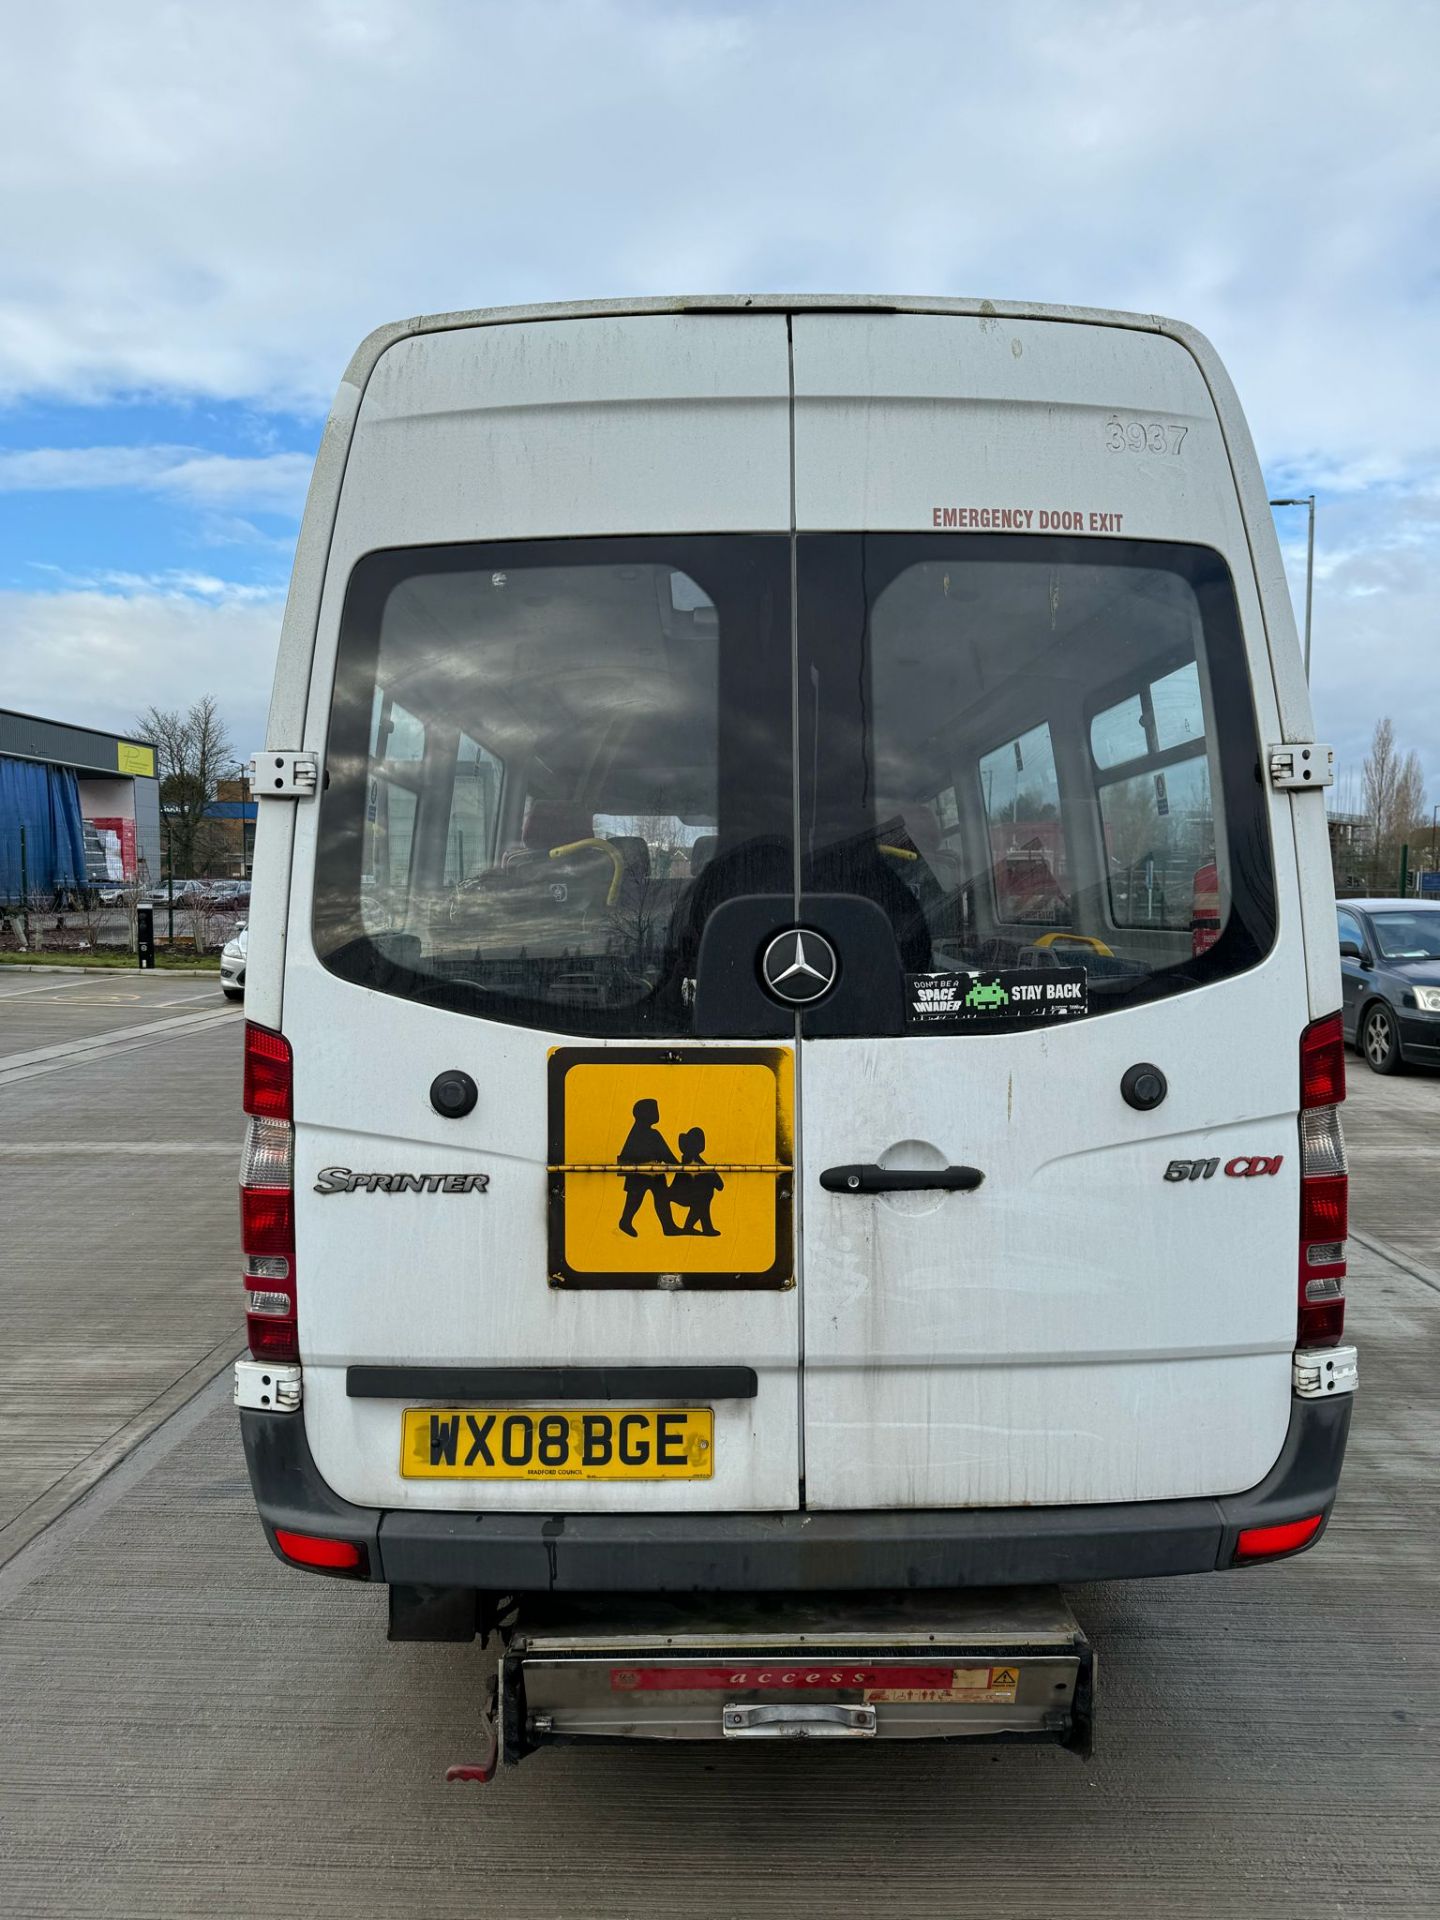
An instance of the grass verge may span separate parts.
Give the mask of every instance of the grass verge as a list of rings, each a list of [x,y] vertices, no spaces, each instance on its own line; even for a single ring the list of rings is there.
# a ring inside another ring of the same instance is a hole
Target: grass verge
[[[43,948],[20,952],[0,952],[0,965],[51,966],[138,971],[134,954],[91,949],[83,951],[62,950],[56,951]],[[156,964],[157,970],[201,969],[218,973],[220,962],[218,954],[169,953],[157,950]]]

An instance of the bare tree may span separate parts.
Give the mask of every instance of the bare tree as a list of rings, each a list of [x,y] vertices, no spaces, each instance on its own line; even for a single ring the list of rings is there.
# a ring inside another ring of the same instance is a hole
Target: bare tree
[[[1414,749],[1401,756],[1395,742],[1393,725],[1388,715],[1377,722],[1363,770],[1364,809],[1369,847],[1369,882],[1375,889],[1398,883],[1401,844],[1415,845],[1424,828],[1426,789],[1422,767]]]
[[[216,799],[218,781],[233,770],[235,753],[213,696],[197,698],[186,713],[150,707],[135,723],[138,736],[155,741],[160,777],[160,798],[169,837],[172,873],[184,878],[202,874],[223,851],[225,836],[206,812]]]
[[[1426,785],[1418,755],[1412,748],[1401,765],[1396,785],[1395,829],[1397,836],[1413,843],[1427,826]]]
[[[1399,768],[1393,725],[1389,716],[1383,716],[1375,725],[1370,749],[1363,766],[1364,809],[1370,850],[1372,883],[1378,883],[1394,821]]]
[[[82,947],[97,952],[101,944],[101,934],[107,922],[109,910],[101,904],[99,887],[86,886],[79,889],[73,914]]]

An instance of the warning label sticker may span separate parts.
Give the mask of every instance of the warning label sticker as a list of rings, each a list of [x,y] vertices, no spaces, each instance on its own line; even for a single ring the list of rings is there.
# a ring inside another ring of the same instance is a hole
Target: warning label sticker
[[[981,1022],[1053,1020],[1084,1016],[1088,1010],[1087,977],[1085,968],[1008,969],[991,973],[948,972],[911,974],[906,977],[906,1023],[914,1029],[952,1030]]]
[[[982,1705],[1014,1703],[1020,1672],[1013,1666],[995,1667],[964,1667],[953,1669],[948,1686],[906,1686],[896,1685],[866,1688],[863,1698],[869,1704],[934,1704],[967,1703]]]

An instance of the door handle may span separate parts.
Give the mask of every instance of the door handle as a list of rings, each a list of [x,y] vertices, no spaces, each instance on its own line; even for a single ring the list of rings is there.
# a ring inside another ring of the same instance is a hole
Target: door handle
[[[951,1166],[935,1170],[885,1169],[876,1164],[855,1164],[824,1169],[820,1175],[820,1184],[824,1190],[836,1193],[877,1193],[901,1191],[939,1190],[964,1192],[978,1189],[985,1177],[981,1170],[966,1166]]]

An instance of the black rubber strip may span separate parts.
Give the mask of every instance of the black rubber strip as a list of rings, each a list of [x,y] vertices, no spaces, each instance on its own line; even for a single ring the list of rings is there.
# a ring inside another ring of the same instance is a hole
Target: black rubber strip
[[[759,1391],[754,1368],[720,1365],[684,1365],[617,1367],[505,1367],[354,1365],[346,1370],[347,1397],[368,1399],[525,1402],[754,1399]]]

